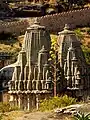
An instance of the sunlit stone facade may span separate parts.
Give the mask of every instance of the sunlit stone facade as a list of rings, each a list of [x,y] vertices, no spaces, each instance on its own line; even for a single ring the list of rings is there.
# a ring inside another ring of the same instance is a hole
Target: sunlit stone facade
[[[22,109],[28,110],[35,107],[38,109],[39,105],[39,101],[42,99],[49,97],[51,94],[51,80],[49,66],[50,66],[48,61],[49,57],[50,45],[50,38],[49,34],[46,30],[44,26],[40,26],[37,21],[36,21],[34,25],[30,26],[27,30],[25,34],[24,42],[21,50],[18,56],[18,59],[15,66],[13,74],[12,79],[9,83],[9,88],[10,100],[9,100],[11,104],[15,106],[15,105]]]

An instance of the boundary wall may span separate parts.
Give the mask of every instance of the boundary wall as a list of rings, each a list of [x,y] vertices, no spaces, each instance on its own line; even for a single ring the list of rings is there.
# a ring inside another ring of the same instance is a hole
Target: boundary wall
[[[83,9],[70,11],[68,12],[63,12],[58,14],[48,15],[44,16],[40,18],[39,19],[41,25],[45,25],[47,29],[51,31],[52,32],[57,32],[62,30],[65,24],[69,24],[71,28],[74,28],[78,26],[85,26],[90,25],[90,8],[85,8]]]
[[[26,29],[29,25],[28,21],[26,20],[18,20],[20,21],[6,22],[0,22],[0,33],[3,32],[8,33],[8,32],[12,33],[16,33],[16,35],[20,35],[21,33],[26,31]]]
[[[62,30],[65,24],[69,24],[71,28],[74,28],[78,26],[85,26],[90,25],[90,8],[85,8],[83,9],[70,11],[68,12],[64,12],[56,14],[43,16],[42,17],[38,17],[38,22],[39,20],[40,24],[46,26],[47,29],[51,32],[58,32]],[[0,24],[0,33],[4,31],[4,32],[8,32],[15,33],[18,35],[20,35],[20,33],[25,33],[25,32],[28,26],[29,27],[34,21],[34,19],[32,18],[21,18],[17,21],[9,22],[5,22],[1,21]]]

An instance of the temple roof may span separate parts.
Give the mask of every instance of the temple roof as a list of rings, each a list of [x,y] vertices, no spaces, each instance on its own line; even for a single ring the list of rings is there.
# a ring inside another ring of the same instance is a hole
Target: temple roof
[[[66,24],[65,25],[64,30],[58,33],[59,34],[75,34],[75,32],[70,30],[69,31],[70,27]]]
[[[31,29],[29,30],[34,29],[45,29],[45,26],[40,26],[40,23],[39,23],[37,18],[36,17],[33,25],[32,25],[28,28],[27,29],[27,30]]]

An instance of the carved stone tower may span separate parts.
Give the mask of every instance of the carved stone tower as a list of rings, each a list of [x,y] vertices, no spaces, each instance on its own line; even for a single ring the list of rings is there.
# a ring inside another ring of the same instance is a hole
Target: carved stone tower
[[[75,34],[74,31],[69,30],[69,28],[66,24],[64,30],[65,31],[59,32],[58,43],[59,47],[58,54],[58,59],[60,62],[60,66],[62,70],[62,74],[63,78],[61,79],[62,81],[62,87],[66,81],[66,86],[64,86],[69,93],[73,95],[72,96],[76,97],[80,97],[84,96],[88,94],[88,91],[90,87],[89,75],[88,71],[89,73],[88,67],[86,63],[84,55],[80,46],[80,42],[78,38]]]
[[[16,105],[20,108],[22,109],[29,110],[33,107],[37,107],[38,110],[39,104],[39,100],[40,100],[49,96],[50,96],[51,92],[51,83],[49,69],[49,65],[48,60],[49,56],[50,44],[50,38],[49,34],[46,30],[44,26],[40,26],[38,22],[36,20],[35,23],[27,29],[26,33],[25,34],[24,42],[21,50],[18,56],[18,59],[15,66],[12,79],[9,83],[9,87],[10,101],[14,106]]]

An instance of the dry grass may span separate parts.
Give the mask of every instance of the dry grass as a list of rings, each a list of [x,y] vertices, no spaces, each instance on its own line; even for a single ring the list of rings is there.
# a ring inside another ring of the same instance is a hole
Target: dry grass
[[[41,112],[37,111],[33,112],[25,111],[11,111],[13,112],[8,112],[3,115],[3,119],[1,120],[38,120],[36,119],[41,120],[73,120],[73,115],[63,114],[56,114],[52,111],[46,112]],[[90,102],[88,103],[83,103],[81,107],[80,106],[79,110],[84,113],[89,113],[90,111]]]
[[[11,52],[12,53],[19,52],[21,48],[20,44],[24,43],[23,42],[24,36],[22,36],[24,35],[20,36],[16,39],[18,40],[9,40],[11,41],[7,40],[0,40],[0,52]]]
[[[14,120],[18,117],[22,116],[24,113],[24,111],[11,111],[13,112],[8,112],[4,114],[3,115],[2,120]]]

